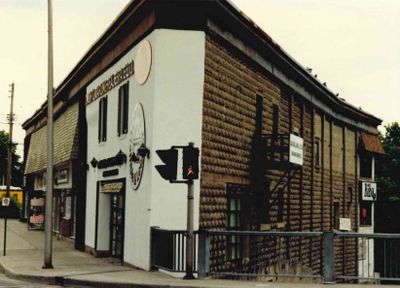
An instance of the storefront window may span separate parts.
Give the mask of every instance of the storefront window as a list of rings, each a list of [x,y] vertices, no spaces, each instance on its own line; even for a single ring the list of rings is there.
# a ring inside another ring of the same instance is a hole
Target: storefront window
[[[29,207],[28,214],[28,229],[30,230],[34,230],[38,229],[40,230],[44,228],[44,223],[45,205],[45,201],[43,193],[41,191],[39,192],[31,192],[29,193],[28,202],[29,204],[28,209]]]
[[[372,206],[371,202],[361,202],[360,205],[360,225],[372,225],[372,221],[371,210]]]

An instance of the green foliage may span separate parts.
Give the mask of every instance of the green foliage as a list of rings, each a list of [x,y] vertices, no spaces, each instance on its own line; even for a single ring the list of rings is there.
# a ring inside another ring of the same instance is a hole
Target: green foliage
[[[385,134],[380,134],[380,139],[384,147],[386,154],[377,159],[376,168],[376,173],[379,192],[378,196],[376,226],[377,224],[377,231],[384,232],[393,232],[400,233],[400,128],[399,123],[395,122],[385,126]]]
[[[8,143],[9,139],[8,134],[4,131],[0,131],[0,181],[5,178],[7,169],[8,147]],[[12,143],[12,155],[13,161],[12,176],[12,186],[22,186],[23,171],[22,164],[20,161],[20,156],[16,154],[17,143]]]

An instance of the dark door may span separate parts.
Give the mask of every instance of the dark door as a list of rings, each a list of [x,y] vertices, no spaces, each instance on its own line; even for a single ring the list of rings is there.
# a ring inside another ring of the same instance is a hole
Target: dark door
[[[111,256],[119,259],[123,261],[123,251],[124,229],[124,208],[123,197],[120,193],[115,195],[111,195],[111,200],[110,223],[110,248]]]

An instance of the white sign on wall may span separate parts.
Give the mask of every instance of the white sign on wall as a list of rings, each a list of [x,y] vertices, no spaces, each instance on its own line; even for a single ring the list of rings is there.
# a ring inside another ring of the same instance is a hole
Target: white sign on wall
[[[304,144],[304,140],[300,137],[290,133],[289,138],[289,162],[295,164],[299,165],[303,165]]]
[[[346,231],[351,231],[351,219],[349,218],[340,218],[339,225],[339,230]]]
[[[365,201],[376,201],[377,199],[377,186],[375,182],[368,182],[365,181],[361,182],[361,188],[362,200]]]

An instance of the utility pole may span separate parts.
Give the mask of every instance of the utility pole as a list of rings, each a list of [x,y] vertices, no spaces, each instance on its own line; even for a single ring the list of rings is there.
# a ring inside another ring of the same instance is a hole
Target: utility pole
[[[53,268],[52,261],[52,211],[53,189],[53,42],[52,19],[52,1],[48,0],[48,83],[47,116],[47,158],[46,181],[45,217],[45,236],[44,259],[44,264],[42,268],[45,269]]]
[[[14,83],[12,83],[10,92],[11,92],[10,98],[10,114],[8,115],[9,125],[9,135],[7,163],[6,189],[6,193],[5,197],[8,198],[10,194],[10,190],[12,174],[12,136],[13,126],[14,116],[13,111],[14,89]],[[6,249],[7,227],[7,217],[5,217],[4,220],[4,227],[3,256],[6,256]]]

